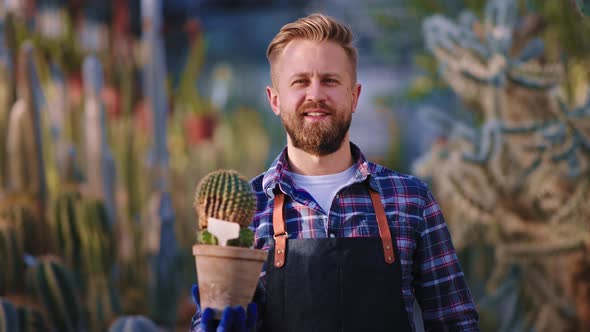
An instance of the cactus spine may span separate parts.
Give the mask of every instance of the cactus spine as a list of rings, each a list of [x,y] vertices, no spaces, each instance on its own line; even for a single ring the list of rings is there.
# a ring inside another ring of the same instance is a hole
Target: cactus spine
[[[232,170],[220,170],[209,173],[199,183],[197,187],[194,205],[198,218],[200,228],[204,230],[207,226],[207,218],[211,217],[223,220],[239,223],[242,228],[249,225],[254,215],[256,200],[248,180],[236,171]]]
[[[125,316],[117,319],[109,328],[108,332],[156,332],[159,330],[154,323],[149,319],[143,316]]]
[[[78,297],[79,289],[74,280],[70,270],[55,259],[48,257],[43,257],[36,264],[27,271],[27,285],[34,295],[44,307],[47,311],[51,324],[57,331],[72,332],[83,330],[83,319],[80,301]]]

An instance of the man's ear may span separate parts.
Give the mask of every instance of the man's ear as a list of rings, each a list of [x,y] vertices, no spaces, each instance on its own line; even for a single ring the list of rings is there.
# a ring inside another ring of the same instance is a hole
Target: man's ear
[[[356,109],[361,92],[362,88],[361,84],[360,83],[356,83],[352,90],[352,99],[353,97],[352,106],[352,111],[353,113],[357,110]]]
[[[266,90],[267,96],[269,104],[271,108],[275,115],[279,116],[280,112],[280,104],[278,96],[278,94],[275,88],[267,85]]]

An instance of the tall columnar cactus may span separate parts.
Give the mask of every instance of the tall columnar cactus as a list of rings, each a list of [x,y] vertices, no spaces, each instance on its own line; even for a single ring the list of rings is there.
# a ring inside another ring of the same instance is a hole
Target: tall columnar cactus
[[[47,322],[44,318],[40,311],[34,308],[28,307],[22,307],[17,307],[17,312],[20,329],[19,332],[42,332],[51,331],[51,329]]]
[[[64,265],[55,259],[48,257],[40,258],[27,272],[27,286],[47,311],[47,315],[51,324],[56,331],[75,332],[85,330],[81,304],[79,297],[80,292],[78,286],[75,282],[71,271]]]
[[[174,226],[174,214],[171,197],[169,193],[168,174],[167,122],[168,112],[165,81],[166,75],[165,54],[162,33],[162,0],[141,0],[141,12],[143,25],[142,38],[145,44],[146,56],[144,71],[144,92],[152,108],[154,128],[154,142],[153,153],[154,159],[153,172],[154,176],[152,201],[158,201],[157,218],[160,225],[154,225],[159,231],[159,250],[156,256],[152,259],[150,280],[151,290],[151,304],[150,315],[157,323],[171,326],[175,323],[178,288],[176,269],[176,263],[178,259],[177,244]]]
[[[37,180],[38,173],[37,169],[39,166],[36,160],[35,146],[33,125],[31,119],[31,110],[26,102],[19,99],[11,109],[8,124],[7,147],[7,153],[8,187],[12,190],[19,192],[37,192],[38,178]]]
[[[82,271],[84,262],[82,258],[80,233],[79,229],[82,223],[77,221],[76,214],[76,207],[82,200],[80,192],[74,190],[60,192],[53,202],[50,207],[50,214],[48,219],[51,227],[51,234],[54,238],[54,242],[59,244],[58,249],[60,256],[64,259],[67,264],[77,271]]]
[[[6,141],[7,135],[9,110],[14,102],[13,68],[11,55],[6,38],[12,30],[12,20],[7,18],[5,14],[0,20],[0,106],[0,188],[2,188],[6,185],[7,177],[7,170]]]
[[[19,323],[17,311],[14,305],[10,302],[1,298],[0,299],[0,332],[8,332],[19,331]]]
[[[115,257],[114,252],[115,243],[114,237],[104,204],[100,200],[89,198],[83,198],[78,191],[62,192],[52,207],[51,223],[56,241],[60,242],[61,253],[65,259],[75,270],[77,279],[80,280],[88,310],[89,325],[90,331],[103,331],[107,328],[106,324],[113,319],[118,311],[118,301],[110,284],[110,277]]]
[[[94,274],[109,275],[115,258],[115,244],[114,236],[104,204],[99,200],[89,198],[85,198],[76,205],[76,221],[78,228],[81,244],[80,249],[84,266],[83,272],[89,276]]]
[[[218,219],[239,223],[241,227],[245,227],[249,225],[254,215],[256,201],[248,180],[236,171],[230,170],[220,170],[209,173],[198,184],[194,203],[194,207],[197,213],[199,225],[201,229],[207,228],[207,218],[212,217]]]
[[[0,272],[0,295],[4,295],[10,292],[22,291],[24,288],[24,278],[23,242],[20,240],[17,232],[13,226],[7,224],[4,220],[0,219]]]
[[[40,110],[43,98],[35,64],[34,49],[30,42],[25,42],[20,49],[18,60],[17,75],[18,89],[18,100],[11,111],[9,122],[9,131],[7,141],[8,145],[9,171],[9,188],[14,191],[28,193],[38,202],[37,206],[42,214],[46,191],[44,168],[44,163],[42,155],[42,145],[40,121]]]
[[[103,199],[106,205],[108,213],[109,220],[112,224],[116,215],[114,197],[115,197],[114,186],[115,167],[113,157],[108,147],[106,128],[106,118],[101,97],[101,93],[103,85],[103,76],[102,67],[98,59],[94,56],[89,56],[84,60],[83,68],[85,91],[84,127],[85,137],[86,163],[86,174],[87,192],[93,196]]]
[[[98,275],[94,276],[90,276],[88,282],[87,295],[87,299],[86,301],[89,314],[89,330],[95,332],[102,332],[106,330],[109,323],[115,318],[118,311],[118,305],[116,302],[116,297],[110,284],[109,279],[103,276]]]
[[[143,316],[125,316],[117,319],[109,328],[108,332],[154,332],[158,331],[157,326],[149,319]]]

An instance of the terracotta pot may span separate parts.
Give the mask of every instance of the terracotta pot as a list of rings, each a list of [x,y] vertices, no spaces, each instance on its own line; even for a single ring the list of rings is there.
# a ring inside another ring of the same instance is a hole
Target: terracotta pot
[[[267,257],[267,251],[246,248],[210,245],[193,245],[193,254],[195,258],[200,297],[201,308],[209,307],[218,310],[220,314],[225,307],[240,305],[245,308],[252,300],[263,264]]]
[[[185,131],[186,139],[189,145],[193,146],[212,138],[216,125],[216,116],[209,114],[201,114],[197,115],[192,115],[187,117],[185,121]]]

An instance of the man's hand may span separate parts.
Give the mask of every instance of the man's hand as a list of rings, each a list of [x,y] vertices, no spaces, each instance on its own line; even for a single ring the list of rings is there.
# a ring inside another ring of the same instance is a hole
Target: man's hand
[[[191,327],[191,332],[254,332],[256,329],[257,311],[257,307],[255,303],[249,303],[248,305],[247,314],[242,306],[232,307],[228,306],[223,311],[221,320],[217,321],[214,317],[216,312],[210,308],[206,308],[201,312],[199,293],[197,284],[192,286],[192,297],[197,307],[197,311],[195,315],[197,319],[193,319],[193,324],[196,326]]]

